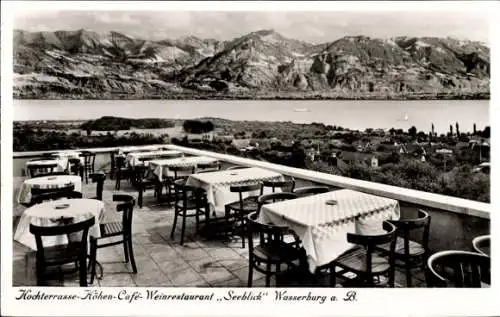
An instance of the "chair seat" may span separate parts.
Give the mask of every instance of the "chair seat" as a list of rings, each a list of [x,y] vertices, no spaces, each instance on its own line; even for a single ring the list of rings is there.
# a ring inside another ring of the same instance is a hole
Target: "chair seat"
[[[366,250],[361,247],[356,247],[341,255],[334,261],[336,265],[347,269],[351,271],[359,273],[363,273],[367,272],[366,263]],[[383,273],[389,270],[390,266],[387,258],[380,256],[373,252],[372,257],[372,273],[379,274]]]
[[[111,222],[107,223],[104,223],[100,224],[100,227],[101,237],[107,237],[119,235],[123,234],[123,226],[121,222]]]
[[[231,203],[227,205],[230,209],[237,211],[249,212],[256,211],[258,208],[258,196],[250,196],[248,197],[243,199],[243,207],[241,210],[240,202],[238,201]]]
[[[409,255],[412,256],[419,256],[425,254],[425,250],[422,245],[414,241],[410,240],[409,241]],[[405,240],[401,237],[397,237],[397,239],[395,249],[395,254],[399,257],[405,254],[404,241]],[[378,249],[384,252],[390,252],[390,243],[386,243],[388,244],[379,245],[379,246],[375,248]]]
[[[270,245],[259,245],[255,247],[253,251],[253,255],[258,263],[259,262],[281,263],[290,262],[299,259],[301,255],[300,250],[289,245],[285,243],[277,243]]]
[[[48,247],[44,247],[44,259],[47,265],[57,265],[74,262],[78,260],[78,257],[81,251],[81,243],[70,243],[72,242],[63,245],[59,245]]]

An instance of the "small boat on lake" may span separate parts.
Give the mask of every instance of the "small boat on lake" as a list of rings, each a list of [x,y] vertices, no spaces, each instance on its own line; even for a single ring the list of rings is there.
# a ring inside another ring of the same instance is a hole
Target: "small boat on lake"
[[[307,108],[294,108],[294,112],[309,112],[311,111]]]

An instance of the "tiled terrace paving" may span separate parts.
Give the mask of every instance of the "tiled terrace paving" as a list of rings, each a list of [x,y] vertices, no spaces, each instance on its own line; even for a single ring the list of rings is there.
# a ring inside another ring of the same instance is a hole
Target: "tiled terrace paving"
[[[130,264],[124,263],[123,248],[119,245],[98,250],[97,260],[103,265],[104,273],[102,280],[97,279],[92,286],[111,287],[144,287],[148,286],[163,287],[246,287],[248,274],[248,246],[242,249],[239,237],[232,241],[225,241],[204,238],[194,233],[195,224],[188,219],[186,230],[187,237],[183,246],[179,244],[179,233],[174,240],[170,239],[170,232],[173,221],[173,210],[165,204],[158,204],[150,191],[145,193],[143,209],[135,206],[133,224],[133,244],[138,273],[132,275]],[[13,286],[36,285],[34,252],[14,240],[13,245]],[[105,212],[104,221],[116,220],[118,215],[111,197],[115,192],[114,181],[107,179],[104,185],[103,199],[105,204]],[[78,286],[78,274],[65,275],[63,281],[53,280],[48,285],[61,286]],[[95,197],[96,184],[82,182],[83,197]],[[413,287],[426,287],[422,272],[415,272],[413,283]],[[14,230],[25,207],[14,203]],[[263,275],[254,271],[254,287],[263,287],[265,284]],[[137,191],[124,180],[120,192],[129,192],[137,197]],[[396,271],[396,284],[401,287],[405,286],[404,272]],[[19,187],[23,178],[17,177],[13,179],[15,192]],[[271,286],[275,285],[274,277],[271,281]]]

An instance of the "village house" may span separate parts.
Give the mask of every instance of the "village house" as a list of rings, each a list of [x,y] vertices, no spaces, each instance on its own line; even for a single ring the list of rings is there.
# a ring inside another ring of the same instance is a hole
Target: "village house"
[[[360,165],[369,167],[374,168],[379,168],[379,159],[377,155],[372,153],[365,153],[346,151],[342,151],[336,155],[334,161],[334,165],[340,168],[345,168],[352,165]]]

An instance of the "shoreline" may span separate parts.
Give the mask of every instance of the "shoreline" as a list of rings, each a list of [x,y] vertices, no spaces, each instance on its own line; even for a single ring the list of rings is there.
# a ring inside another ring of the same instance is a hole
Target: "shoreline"
[[[334,95],[317,93],[299,96],[291,93],[287,94],[266,94],[254,95],[250,94],[234,95],[199,93],[195,94],[179,93],[165,96],[161,95],[145,95],[123,94],[116,94],[111,96],[106,94],[98,96],[81,94],[79,95],[57,95],[31,96],[21,95],[23,96],[13,96],[13,100],[339,100],[343,101],[352,100],[385,100],[390,101],[433,100],[490,100],[491,97],[490,92],[477,92],[475,93],[447,94],[443,93],[433,94],[420,93],[408,95],[381,95],[375,94],[352,96],[354,95]]]

